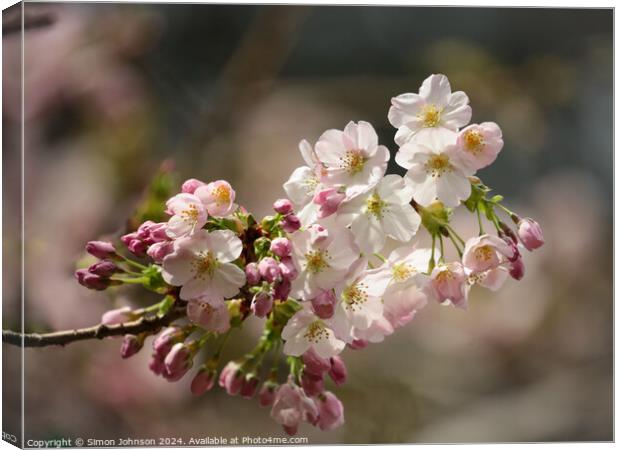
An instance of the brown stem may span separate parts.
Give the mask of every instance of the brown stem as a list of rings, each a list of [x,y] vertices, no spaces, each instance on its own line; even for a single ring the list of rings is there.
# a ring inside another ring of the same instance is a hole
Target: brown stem
[[[135,321],[109,326],[102,324],[86,328],[54,332],[42,334],[34,333],[24,334],[9,330],[2,330],[2,341],[12,345],[28,347],[42,347],[54,345],[64,346],[73,342],[92,339],[102,339],[108,337],[119,336],[123,336],[127,334],[138,334],[146,332],[156,332],[161,328],[184,316],[185,312],[185,308],[175,308],[162,317],[153,316],[141,318]]]

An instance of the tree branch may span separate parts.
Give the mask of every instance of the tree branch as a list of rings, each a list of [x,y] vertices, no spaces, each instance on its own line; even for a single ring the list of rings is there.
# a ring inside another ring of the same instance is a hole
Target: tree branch
[[[73,342],[92,339],[102,339],[107,337],[122,336],[129,334],[139,334],[145,332],[156,332],[161,328],[184,316],[185,312],[185,308],[175,308],[162,317],[154,316],[141,318],[135,321],[109,326],[102,324],[87,328],[60,331],[42,334],[35,333],[25,334],[9,330],[2,330],[2,342],[16,346],[33,347],[42,347],[54,345],[64,346]]]

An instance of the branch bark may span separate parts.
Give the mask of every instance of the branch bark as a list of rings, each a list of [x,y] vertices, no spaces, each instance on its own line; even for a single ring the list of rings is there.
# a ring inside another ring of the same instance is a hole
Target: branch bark
[[[2,330],[2,342],[16,346],[31,347],[44,347],[54,345],[64,346],[71,343],[84,340],[97,339],[102,339],[107,337],[122,336],[129,334],[139,334],[145,332],[156,332],[161,328],[184,316],[185,312],[185,308],[177,308],[172,310],[162,317],[144,317],[135,321],[109,326],[102,324],[86,328],[54,332],[42,334],[34,333],[24,334],[9,330]]]

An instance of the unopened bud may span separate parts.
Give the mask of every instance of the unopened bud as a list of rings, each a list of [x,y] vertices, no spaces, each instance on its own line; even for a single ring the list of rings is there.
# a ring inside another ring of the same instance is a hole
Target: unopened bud
[[[273,208],[276,212],[281,214],[286,215],[290,214],[293,210],[293,205],[290,200],[286,199],[279,199],[274,202],[273,207]]]

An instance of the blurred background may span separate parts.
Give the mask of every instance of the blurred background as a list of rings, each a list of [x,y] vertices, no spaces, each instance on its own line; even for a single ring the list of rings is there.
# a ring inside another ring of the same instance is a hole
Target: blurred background
[[[26,330],[41,331],[90,326],[109,308],[130,303],[131,291],[99,294],[77,285],[72,274],[86,241],[120,232],[160,165],[174,169],[179,183],[189,177],[230,180],[240,202],[258,216],[269,214],[274,199],[283,196],[282,184],[302,161],[296,145],[304,137],[313,143],[326,128],[343,128],[349,120],[369,120],[394,155],[393,129],[386,120],[391,96],[415,91],[430,73],[446,73],[454,89],[469,94],[474,122],[495,121],[503,128],[505,145],[496,163],[478,174],[520,214],[535,217],[543,226],[547,244],[526,257],[526,276],[520,283],[510,279],[496,296],[474,288],[468,312],[429,303],[412,322],[379,345],[343,354],[349,369],[349,383],[334,390],[345,405],[346,425],[329,433],[305,425],[298,432],[312,443],[399,443],[612,440],[612,10],[478,8],[243,6],[25,3],[26,20],[36,24],[25,32]],[[172,384],[152,375],[147,368],[148,348],[126,362],[119,358],[119,340],[75,343],[67,347],[25,350],[25,411],[27,440],[60,437],[124,438],[285,435],[256,401],[230,398],[218,388],[197,399],[189,393],[190,376]],[[3,328],[18,328],[19,283],[19,246],[14,233],[19,217],[19,195],[5,186],[18,181],[20,116],[20,35],[6,27],[3,39],[3,106],[5,185]],[[253,323],[233,338],[227,354],[233,359],[249,350],[261,324]],[[15,429],[19,420],[18,389],[4,398],[4,430]],[[12,362],[20,350],[3,344],[5,382],[18,382],[19,370]],[[454,226],[464,235],[476,232],[475,218],[457,214]],[[3,14],[3,23],[14,20],[11,10]],[[403,173],[393,162],[388,171]]]

